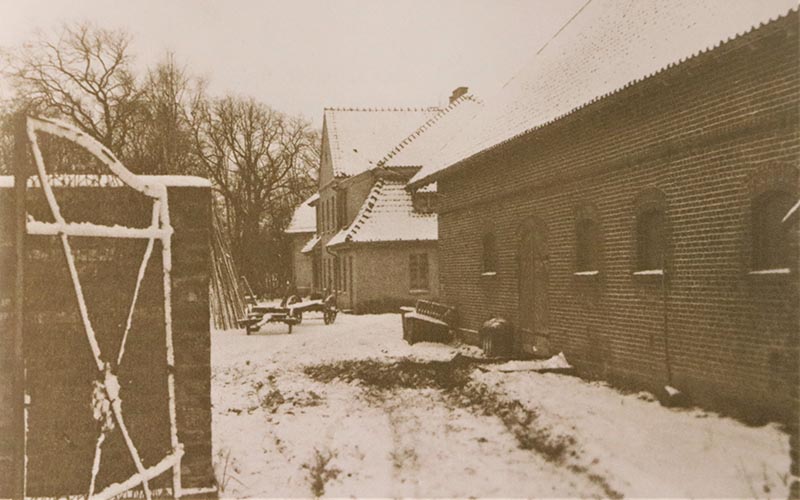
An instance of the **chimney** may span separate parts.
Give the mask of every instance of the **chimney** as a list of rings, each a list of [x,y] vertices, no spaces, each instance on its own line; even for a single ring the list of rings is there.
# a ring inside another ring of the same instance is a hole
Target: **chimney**
[[[453,90],[453,91],[449,99],[449,103],[451,104],[456,100],[464,95],[468,93],[468,87],[462,86]]]

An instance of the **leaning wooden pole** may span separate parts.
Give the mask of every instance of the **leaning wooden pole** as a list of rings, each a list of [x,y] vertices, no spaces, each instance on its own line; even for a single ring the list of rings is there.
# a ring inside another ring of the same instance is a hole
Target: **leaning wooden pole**
[[[13,404],[13,422],[12,426],[13,446],[13,498],[21,500],[25,499],[25,442],[26,438],[25,419],[25,364],[23,346],[24,301],[24,279],[26,216],[26,207],[25,198],[29,169],[28,146],[26,135],[26,117],[24,113],[19,113],[15,121],[15,142],[13,162],[14,174],[14,202],[15,206],[14,219],[15,247],[14,288],[13,301],[14,313],[11,361],[13,368],[12,398]]]

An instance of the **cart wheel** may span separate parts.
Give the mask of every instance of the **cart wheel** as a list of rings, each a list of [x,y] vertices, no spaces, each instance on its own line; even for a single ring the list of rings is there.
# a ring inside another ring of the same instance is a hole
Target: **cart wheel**
[[[337,315],[337,309],[336,311],[335,309],[330,312],[330,324],[334,323]]]
[[[293,295],[288,298],[287,303],[289,305],[301,302],[301,300],[297,295]]]
[[[294,316],[297,320],[297,323],[298,325],[302,323],[303,315],[304,314],[300,311],[296,311],[298,312],[295,312],[293,318]]]
[[[329,311],[327,310],[326,309],[323,313],[323,317],[324,323],[325,325],[329,325],[331,322],[331,316]]]

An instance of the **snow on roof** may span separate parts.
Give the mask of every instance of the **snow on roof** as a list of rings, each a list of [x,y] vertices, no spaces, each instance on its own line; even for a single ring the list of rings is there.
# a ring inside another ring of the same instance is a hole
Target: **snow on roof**
[[[465,123],[471,119],[484,103],[469,93],[460,97],[425,122],[405,138],[380,160],[379,165],[393,167],[423,167],[429,163],[434,154],[438,152],[447,141],[460,132]]]
[[[295,210],[291,220],[287,228],[284,232],[287,233],[312,233],[316,231],[316,210],[313,206],[309,205],[318,198],[318,194],[315,193],[298,206]]]
[[[312,238],[308,240],[301,250],[301,253],[306,254],[312,252],[320,241],[321,238],[315,234]]]
[[[742,34],[766,22],[785,15],[797,6],[797,0],[738,0],[716,1],[680,0],[595,0],[584,5],[572,20],[568,22],[496,96],[484,106],[460,133],[445,145],[422,177],[414,178],[417,185],[428,182],[443,170],[482,151],[549,123],[595,101]]]
[[[438,238],[437,214],[423,214],[414,212],[411,195],[405,188],[405,182],[378,180],[375,184],[350,226],[340,231],[326,245],[330,247],[349,242],[412,241],[434,241]]]
[[[331,152],[331,159],[335,176],[352,176],[377,166],[378,162],[388,150],[405,138],[423,122],[438,113],[440,108],[432,107],[430,108],[379,109],[339,108],[326,108],[324,112],[325,126]]]

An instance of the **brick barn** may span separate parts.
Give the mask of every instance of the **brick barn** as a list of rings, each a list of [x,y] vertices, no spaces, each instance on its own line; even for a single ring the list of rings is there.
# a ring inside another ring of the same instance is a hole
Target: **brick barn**
[[[436,181],[439,195],[439,244],[442,299],[459,309],[461,337],[476,343],[481,323],[497,315],[513,323],[516,352],[546,356],[561,351],[581,372],[656,391],[670,383],[701,404],[738,409],[749,415],[788,415],[798,387],[798,234],[796,221],[780,222],[798,200],[800,74],[797,11],[792,2],[726,3],[683,1],[669,3],[631,1],[589,3],[465,128],[408,184],[414,189]]]

